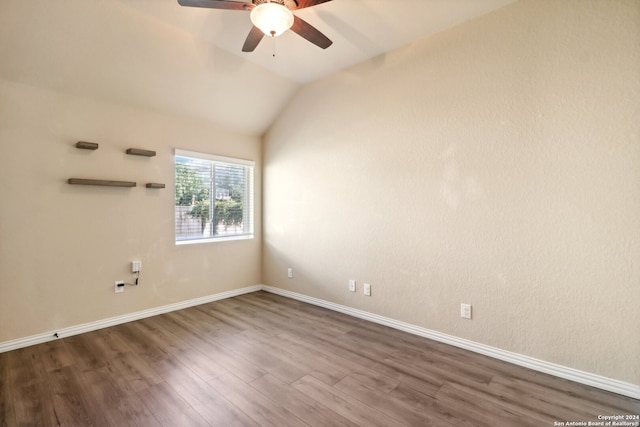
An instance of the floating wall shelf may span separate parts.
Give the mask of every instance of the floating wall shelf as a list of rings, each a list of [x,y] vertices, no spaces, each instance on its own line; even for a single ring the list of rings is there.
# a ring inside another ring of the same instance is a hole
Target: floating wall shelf
[[[156,155],[155,151],[132,148],[130,148],[126,150],[126,154],[135,155],[148,157],[152,157]]]
[[[146,186],[146,188],[158,189],[162,189],[165,188],[165,184],[161,183],[147,183]]]
[[[82,141],[78,141],[75,146],[80,149],[94,150],[98,149],[99,145],[96,143]]]
[[[70,178],[68,181],[69,184],[76,185],[92,185],[101,186],[124,187],[136,187],[136,182],[125,181],[105,180],[84,179],[76,178]]]

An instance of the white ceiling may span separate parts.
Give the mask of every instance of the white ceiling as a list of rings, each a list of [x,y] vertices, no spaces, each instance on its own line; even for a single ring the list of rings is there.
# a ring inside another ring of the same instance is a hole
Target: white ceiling
[[[183,7],[174,0],[0,0],[0,79],[26,84],[81,97],[204,119],[216,123],[229,131],[258,136],[265,132],[300,86],[355,64],[378,56],[506,5],[515,0],[334,0],[295,13],[333,40],[333,45],[324,51],[289,31],[276,39],[276,58],[272,56],[272,41],[266,37],[253,53],[242,53],[241,47],[251,26],[249,12]]]
[[[511,3],[516,0],[334,0],[294,12],[295,14],[317,28],[334,42],[326,51],[319,48],[290,31],[275,39],[275,59],[273,55],[274,46],[271,39],[265,37],[253,53],[241,53],[241,47],[252,25],[248,12],[227,10],[186,7],[179,6],[176,0],[120,0],[128,5],[189,33],[214,45],[298,83],[307,83],[360,62],[380,55],[469,20]]]

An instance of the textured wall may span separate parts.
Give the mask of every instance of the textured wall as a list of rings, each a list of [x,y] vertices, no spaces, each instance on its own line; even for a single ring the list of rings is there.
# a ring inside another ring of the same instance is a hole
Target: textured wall
[[[640,385],[640,309],[640,78],[640,1],[525,0],[308,86],[302,89],[266,135],[264,153],[264,247],[263,274],[265,283],[371,312],[518,353]],[[346,291],[349,278],[372,283],[372,298]],[[472,303],[475,317],[470,321],[459,318],[459,303]],[[294,279],[286,278],[286,267],[294,268]]]
[[[228,133],[202,121],[185,119],[52,92],[0,79],[0,342],[10,340],[260,283],[261,279],[261,196],[260,139]],[[174,176],[173,155],[176,148],[256,160],[256,236],[253,240],[174,246]],[[65,181],[71,177],[137,181],[136,188],[112,188],[68,185]],[[114,295],[114,280],[131,281],[130,260],[142,259],[141,285],[137,288],[127,287],[124,294]],[[157,156],[150,158],[127,155],[123,152],[130,147],[156,150]],[[100,143],[98,151],[79,150],[73,146],[78,139]],[[154,190],[143,188],[146,182],[166,183],[166,189]]]

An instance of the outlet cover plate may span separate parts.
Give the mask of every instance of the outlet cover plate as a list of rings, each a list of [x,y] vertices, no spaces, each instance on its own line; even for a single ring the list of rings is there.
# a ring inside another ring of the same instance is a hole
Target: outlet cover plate
[[[135,273],[140,272],[141,270],[141,261],[139,260],[136,260],[132,261],[132,272]]]
[[[462,303],[460,307],[460,315],[462,318],[471,319],[472,317],[472,309],[470,304],[466,304]]]

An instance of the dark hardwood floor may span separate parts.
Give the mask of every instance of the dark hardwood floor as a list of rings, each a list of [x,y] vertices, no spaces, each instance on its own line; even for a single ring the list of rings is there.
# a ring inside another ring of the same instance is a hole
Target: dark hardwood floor
[[[552,377],[483,356],[293,300],[262,292],[258,292],[0,354],[0,426],[11,426],[299,426],[554,426],[554,422],[597,421],[598,415],[640,414],[640,401]]]

